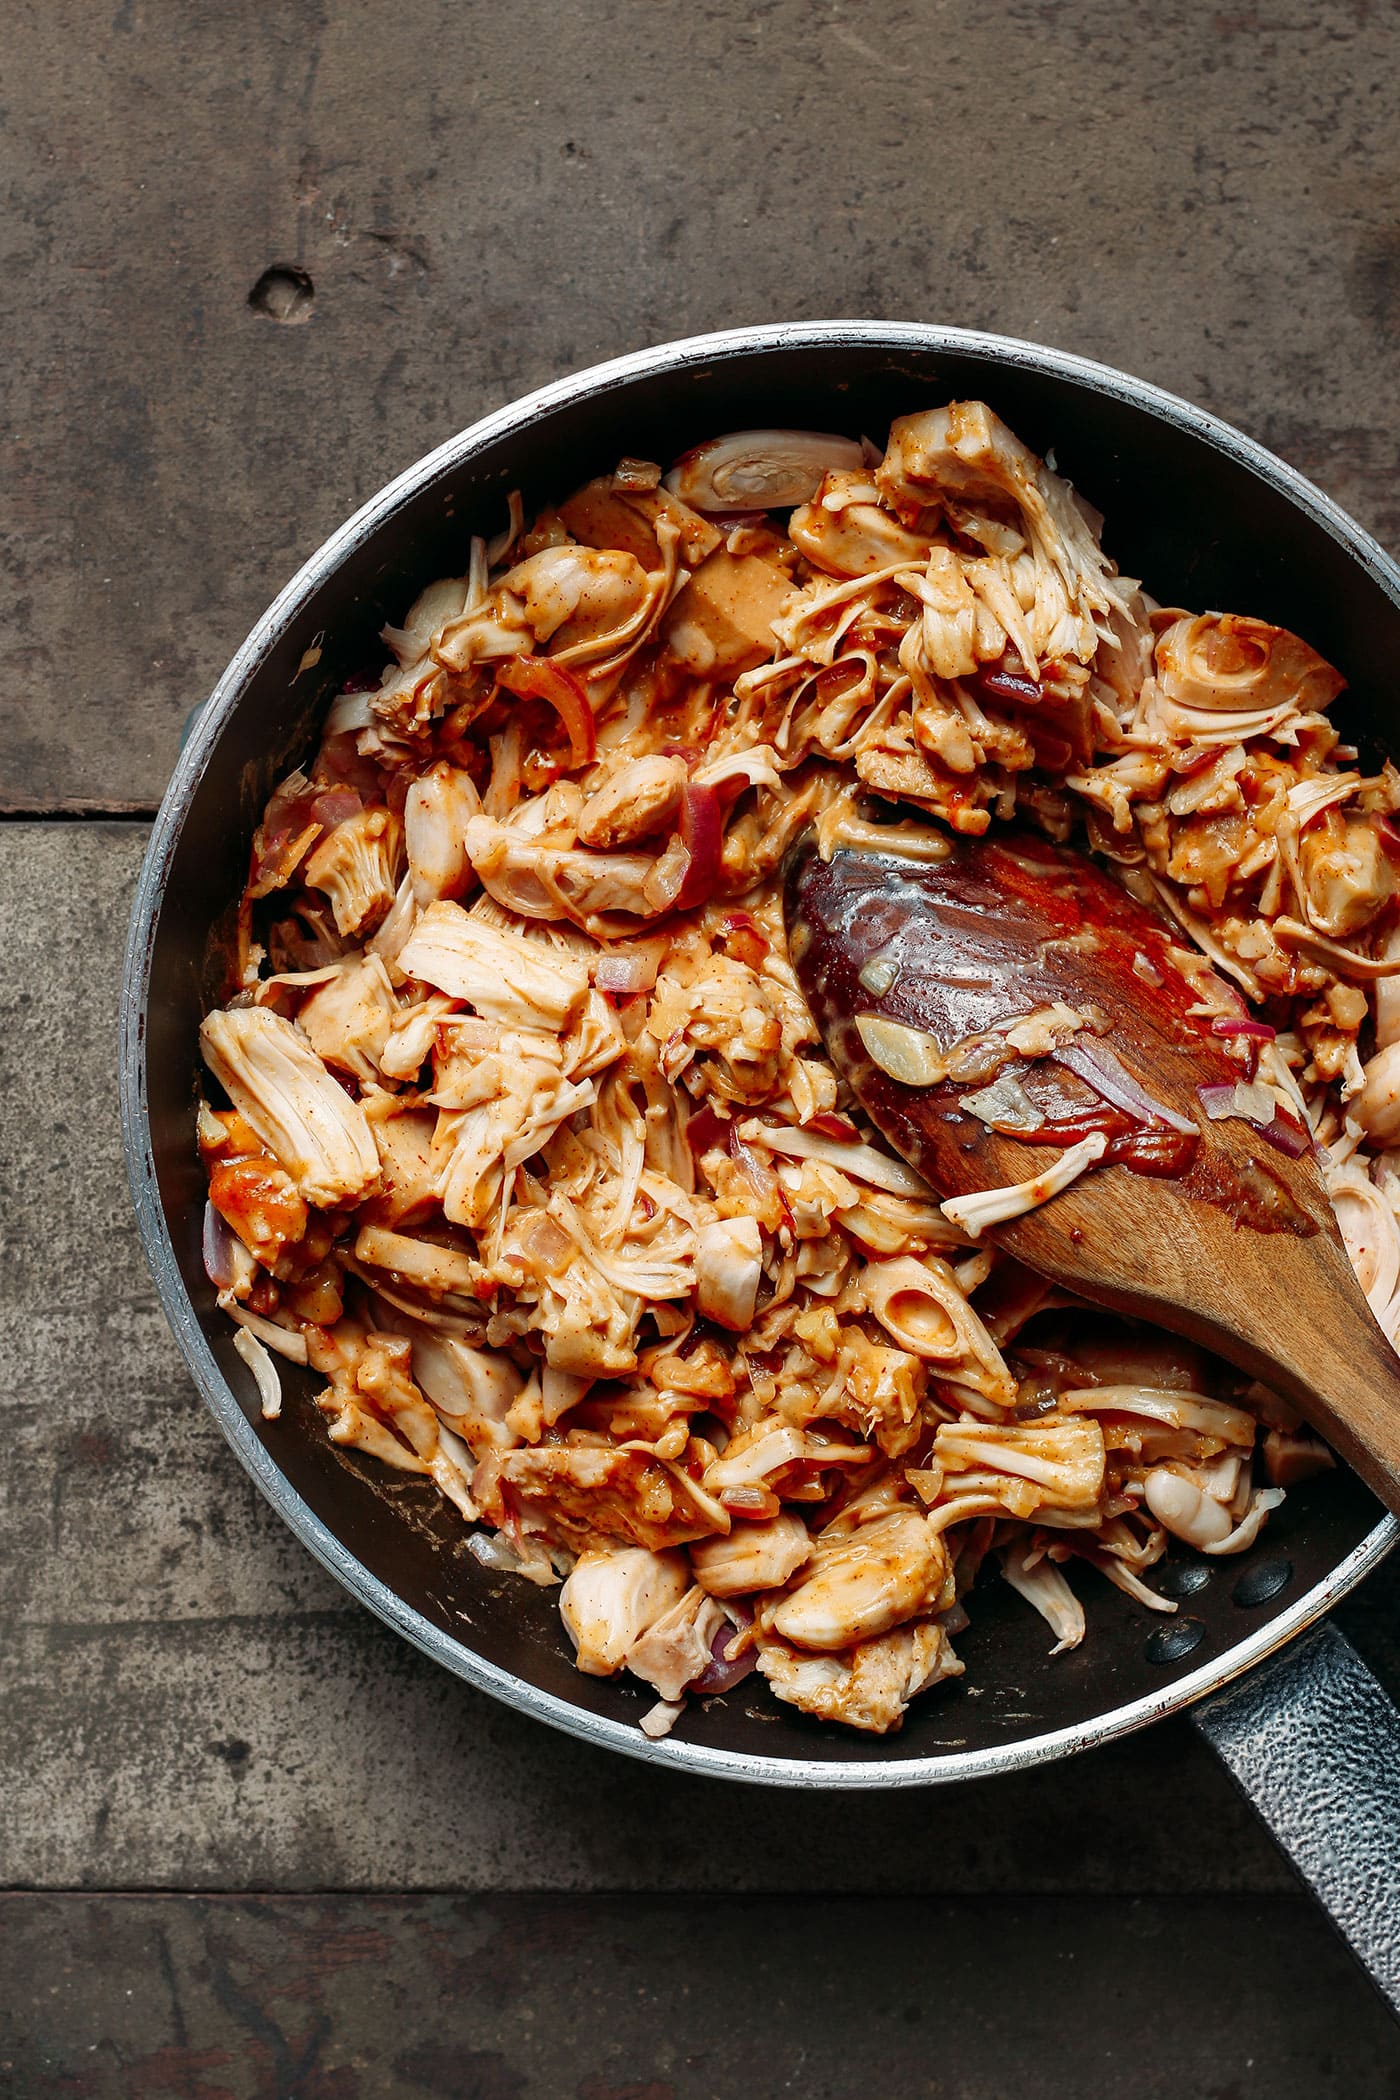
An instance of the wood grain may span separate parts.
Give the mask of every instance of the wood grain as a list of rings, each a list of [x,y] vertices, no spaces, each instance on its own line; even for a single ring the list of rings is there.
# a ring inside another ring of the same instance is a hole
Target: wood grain
[[[184,9],[167,0],[57,0],[8,24],[3,128],[6,412],[0,438],[0,812],[148,811],[162,793],[185,717],[302,556],[387,477],[482,411],[568,368],[669,336],[740,322],[854,313],[1001,328],[1119,363],[1229,415],[1305,469],[1394,548],[1400,541],[1392,348],[1400,292],[1394,11],[1350,0],[1331,8],[1020,0],[1003,9],[710,4],[399,0]],[[1026,1780],[897,1802],[728,1792],[605,1761],[464,1691],[349,1604],[260,1503],[198,1405],[156,1308],[130,1223],[116,1135],[113,1039],[121,937],[142,839],[136,826],[16,826],[0,838],[0,1874],[30,1888],[458,1889],[452,1899],[13,1897],[0,1918],[0,2088],[20,2095],[477,2093],[484,2100],[689,2100],[697,2094],[932,2090],[1057,2092],[1106,2072],[1121,2093],[1378,2095],[1396,2090],[1387,2030],[1230,1785],[1181,1724]],[[1348,1632],[1400,1691],[1400,1570],[1391,1564],[1342,1610]],[[311,279],[301,319],[279,322],[249,294],[280,263]],[[804,1892],[788,1911],[638,1900],[692,1889]],[[812,2021],[813,1975],[840,1985],[825,2023]],[[877,1894],[863,1912],[814,1899],[822,1888]],[[1107,2007],[1115,2055],[1086,2058]],[[592,1889],[638,1892],[613,1914]]]
[[[145,832],[135,824],[0,826],[0,1423],[0,1587],[7,1627],[0,1649],[0,1882],[37,1887],[698,1889],[1115,1892],[1281,1891],[1288,1869],[1184,1721],[1055,1769],[920,1797],[821,1796],[723,1788],[616,1761],[510,1713],[438,1670],[354,1605],[296,1543],[246,1480],[202,1408],[164,1325],[135,1239],[120,1162],[113,1065],[121,940]],[[1400,1567],[1386,1567],[1346,1611],[1346,1624],[1393,1688],[1400,1688]]]
[[[1114,1152],[1054,1198],[988,1232],[988,1242],[1094,1304],[1153,1321],[1220,1354],[1294,1403],[1390,1509],[1400,1514],[1400,1363],[1356,1281],[1313,1156],[1285,1156],[1238,1116],[1212,1123],[1203,1116],[1197,1086],[1233,1087],[1243,1074],[1199,1018],[1196,989],[1175,965],[1172,930],[1083,854],[1028,834],[955,839],[934,862],[844,846],[824,860],[810,840],[789,864],[785,913],[798,977],[829,1056],[878,1130],[941,1196],[964,1197],[1029,1181],[1057,1165],[1065,1145],[1108,1107],[1090,1079],[1048,1064],[1010,1064],[1050,1119],[1034,1142],[1000,1133],[961,1108],[965,1084],[900,1084],[861,1035],[869,1023],[911,1030],[949,1049],[1053,1004],[1102,1016],[1105,1052],[1182,1126],[1193,1149],[1168,1172],[1135,1172]],[[1113,1112],[1098,1145],[1147,1143],[1141,1120]],[[890,973],[881,993],[865,988],[874,967]],[[1064,1050],[1070,1058],[1096,1046],[1091,1033]],[[1159,1124],[1158,1138],[1179,1144],[1180,1136]]]
[[[590,360],[686,333],[757,320],[859,314],[990,327],[1110,360],[1218,410],[1285,452],[1394,546],[1400,541],[1390,337],[1400,300],[1394,10],[1368,4],[1195,7],[1186,0],[1019,0],[999,9],[930,9],[895,0],[815,13],[801,0],[589,7],[576,0],[402,0],[389,16],[371,0],[185,9],[168,0],[57,0],[17,22],[6,48],[6,418],[0,449],[0,553],[8,583],[0,666],[0,799],[11,810],[147,810],[160,797],[184,722],[274,592],[327,533],[391,475],[488,408]],[[249,296],[277,264],[304,271],[313,295],[285,322]]]
[[[0,2082],[24,2100],[360,2100],[427,2095],[466,2100],[852,2100],[855,2095],[1043,2100],[1102,2090],[1163,2100],[1390,2100],[1396,2091],[1394,2026],[1319,1917],[1300,1899],[1144,1899],[1092,1905],[1063,1900],[782,1900],[516,1897],[397,1899],[16,1897],[0,1900],[0,1955],[7,1981],[0,2016]]]

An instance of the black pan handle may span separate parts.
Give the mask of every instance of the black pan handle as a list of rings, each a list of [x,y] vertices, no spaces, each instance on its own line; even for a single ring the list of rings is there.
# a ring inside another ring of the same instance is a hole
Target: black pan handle
[[[1396,2013],[1400,2015],[1400,1712],[1342,1632],[1324,1622],[1233,1684],[1192,1708],[1192,1718]]]

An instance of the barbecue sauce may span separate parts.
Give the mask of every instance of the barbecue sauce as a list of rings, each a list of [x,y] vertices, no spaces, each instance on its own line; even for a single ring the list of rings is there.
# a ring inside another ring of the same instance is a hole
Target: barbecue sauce
[[[1007,1175],[977,1168],[1000,1138],[1031,1148],[1025,1178],[1047,1164],[1033,1148],[1061,1149],[1099,1130],[1109,1140],[1102,1164],[1179,1181],[1185,1194],[1227,1209],[1240,1226],[1311,1234],[1318,1225],[1294,1200],[1282,1160],[1252,1127],[1235,1121],[1228,1156],[1201,1108],[1198,1087],[1235,1084],[1247,1075],[1200,1009],[1210,967],[1179,946],[1173,929],[1094,862],[1027,832],[1007,830],[979,840],[954,839],[937,863],[838,847],[828,862],[800,850],[788,871],[787,906],[791,959],[828,1049],[877,1129],[939,1189],[947,1191],[961,1155],[958,1192],[999,1184]],[[874,1016],[932,1036],[943,1051],[967,1045],[1059,1001],[1084,1019],[1068,1040],[1092,1059],[1096,1042],[1146,1095],[1196,1127],[1189,1133],[1117,1105],[1052,1056],[999,1055],[1045,1121],[1033,1130],[987,1125],[959,1104],[998,1068],[995,1042],[974,1081],[948,1078],[926,1087],[905,1086],[874,1063],[855,1028],[857,1017]]]

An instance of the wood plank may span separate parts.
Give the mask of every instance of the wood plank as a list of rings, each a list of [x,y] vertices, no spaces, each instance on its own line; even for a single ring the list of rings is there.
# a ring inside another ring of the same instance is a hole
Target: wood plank
[[[718,1787],[610,1759],[505,1710],[439,1671],[352,1604],[293,1540],[245,1479],[197,1400],[155,1302],[128,1212],[114,1102],[114,1050],[121,943],[145,831],[135,824],[0,825],[0,1361],[0,1584],[10,1628],[0,1648],[0,1882],[41,1887],[844,1890],[1281,1891],[1291,1882],[1267,1838],[1184,1721],[1040,1774],[919,1796],[818,1797]],[[1393,1688],[1400,1691],[1400,1567],[1383,1569],[1343,1616]]]
[[[1388,8],[1278,0],[1266,11],[1132,0],[929,11],[886,0],[817,18],[804,2],[618,5],[401,0],[390,18],[370,0],[269,10],[253,0],[201,11],[196,28],[153,0],[53,0],[7,40],[7,418],[0,464],[0,558],[9,582],[0,663],[0,807],[32,811],[148,809],[163,790],[183,723],[268,600],[325,534],[396,470],[483,411],[560,372],[651,341],[754,319],[849,314],[942,319],[1042,339],[1125,366],[1226,413],[1293,458],[1394,546],[1400,541],[1389,337],[1400,293],[1395,197],[1394,23]],[[312,297],[282,322],[249,296],[276,264],[304,271]]]
[[[243,1899],[15,1896],[0,1900],[0,1954],[7,1982],[0,2022],[0,2077],[27,2100],[259,2099],[263,2096],[441,2095],[466,2100],[684,2100],[849,2100],[856,2095],[1035,2100],[1100,2089],[1165,2100],[1378,2100],[1395,2094],[1396,2032],[1390,2017],[1319,1918],[1299,1899],[785,1900],[591,1898]]]

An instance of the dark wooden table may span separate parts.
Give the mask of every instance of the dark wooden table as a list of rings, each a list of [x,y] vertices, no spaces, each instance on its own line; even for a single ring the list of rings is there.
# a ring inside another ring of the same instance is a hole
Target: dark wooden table
[[[729,2100],[729,2096],[1061,2095],[1368,2096],[1400,2093],[1400,2037],[1185,1723],[1032,1777],[893,1800],[744,1793],[611,1761],[505,1712],[434,1669],[345,1599],[262,1506],[198,1405],[156,1308],[130,1223],[115,1121],[113,1046],[124,921],[145,835],[189,711],[298,560],[378,483],[478,413],[557,373],[638,345],[731,322],[858,313],[995,327],[1111,360],[1217,409],[1298,463],[1393,548],[1400,546],[1395,330],[1400,304],[1400,39],[1393,0],[1207,7],[1100,0],[973,9],[941,0],[698,0],[698,4],[301,0],[191,8],[166,0],[11,9],[4,63],[5,419],[0,548],[7,580],[0,696],[0,1337],[3,1647],[0,1657],[0,2091],[78,2100],[447,2094],[479,2100]],[[1341,1617],[1397,1693],[1399,1574],[1384,1569]]]

